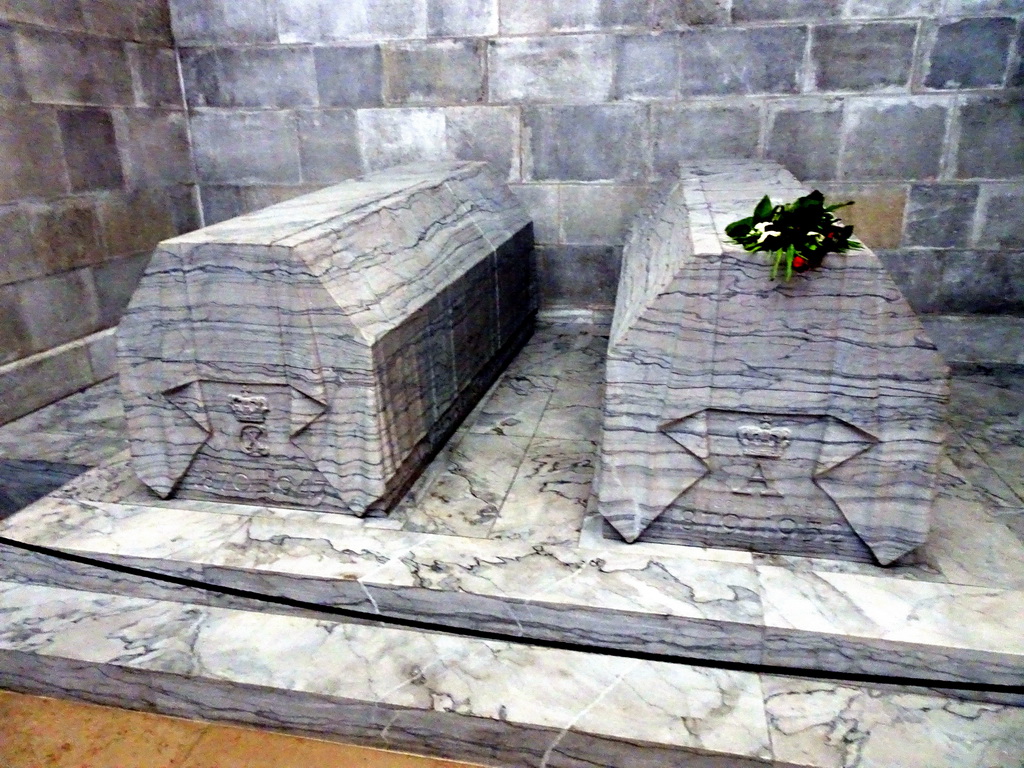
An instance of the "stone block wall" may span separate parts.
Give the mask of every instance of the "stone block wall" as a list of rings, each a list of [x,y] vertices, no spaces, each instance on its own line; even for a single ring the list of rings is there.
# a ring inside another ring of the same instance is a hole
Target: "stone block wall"
[[[154,245],[162,239],[198,225],[187,124],[165,0],[0,0],[0,424],[113,374],[113,344],[107,329],[117,323]]]
[[[1024,131],[1021,0],[447,0],[171,0],[174,33],[180,54],[206,222],[217,221],[343,178],[413,159],[485,159],[499,167],[535,216],[543,302],[551,306],[609,306],[613,301],[624,230],[640,201],[680,161],[714,157],[777,158],[809,185],[860,201],[848,218],[885,259],[919,311],[1024,311]]]

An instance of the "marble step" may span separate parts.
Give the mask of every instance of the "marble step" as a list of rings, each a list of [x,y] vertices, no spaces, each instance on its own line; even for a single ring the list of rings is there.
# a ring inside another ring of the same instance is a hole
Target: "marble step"
[[[61,696],[191,718],[228,721],[330,739],[472,761],[495,767],[729,768],[805,766],[914,767],[1015,765],[1024,759],[1024,709],[990,703],[975,703],[929,694],[609,656],[373,626],[0,581],[0,686],[14,690]]]

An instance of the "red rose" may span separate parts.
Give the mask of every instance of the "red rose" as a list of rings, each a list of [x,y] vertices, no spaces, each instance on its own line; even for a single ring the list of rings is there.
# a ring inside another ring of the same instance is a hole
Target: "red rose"
[[[808,262],[804,257],[798,255],[794,256],[792,264],[793,268],[798,270],[806,267]]]

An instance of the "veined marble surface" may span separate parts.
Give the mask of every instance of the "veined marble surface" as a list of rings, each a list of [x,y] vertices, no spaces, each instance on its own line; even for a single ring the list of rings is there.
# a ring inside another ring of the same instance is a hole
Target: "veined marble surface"
[[[870,249],[829,256],[820,269],[794,276],[791,282],[770,281],[767,255],[747,253],[723,234],[729,222],[748,216],[765,193],[778,205],[808,192],[778,164],[749,161],[715,161],[680,170],[680,181],[638,217],[625,248],[608,356],[599,471],[595,481],[598,511],[626,539],[828,557],[889,564],[926,542],[943,442],[948,370],[915,315]]]
[[[1024,681],[1024,546],[991,502],[991,492],[968,482],[950,460],[942,464],[933,538],[913,556],[885,569],[865,563],[647,543],[630,544],[603,536],[600,516],[587,511],[595,463],[600,376],[605,337],[600,328],[543,327],[389,517],[359,519],[301,509],[158,499],[135,479],[123,453],[0,525],[0,535],[20,541],[217,585],[307,602],[511,634],[710,659],[939,680],[1013,685]],[[35,563],[30,580],[72,587],[82,578],[95,588],[95,577],[55,567],[50,578]],[[25,581],[23,561],[0,566],[0,577]],[[110,589],[131,594],[144,587],[126,576]],[[146,586],[145,596],[165,595]]]
[[[404,166],[353,180],[160,243],[118,328],[118,360],[135,472],[160,496],[286,505],[363,516],[388,511],[530,335],[537,306],[532,277],[533,226],[520,203],[484,163],[451,162]]]
[[[193,501],[184,509],[149,494],[133,476],[125,455],[105,458],[124,441],[112,387],[100,387],[0,429],[0,457],[58,460],[73,448],[99,467],[6,521],[0,535],[156,572],[303,601],[308,608],[269,603],[4,546],[0,561],[0,686],[204,718],[225,719],[503,766],[629,767],[791,765],[854,768],[1004,768],[1024,761],[1022,711],[1004,694],[952,693],[689,667],[449,637],[341,623],[316,605],[345,607],[518,636],[717,661],[763,663],[851,673],[1021,685],[1024,549],[1014,524],[1024,511],[998,460],[1024,407],[1024,384],[1010,377],[957,377],[952,460],[942,463],[934,529],[925,547],[889,568],[845,561],[609,540],[588,504],[597,441],[590,418],[566,418],[568,407],[590,408],[606,341],[601,329],[543,327],[390,517],[361,519],[304,510]],[[457,451],[468,437],[507,438],[513,447]],[[510,477],[492,466],[498,455],[519,463]],[[497,514],[478,514],[493,502]]]

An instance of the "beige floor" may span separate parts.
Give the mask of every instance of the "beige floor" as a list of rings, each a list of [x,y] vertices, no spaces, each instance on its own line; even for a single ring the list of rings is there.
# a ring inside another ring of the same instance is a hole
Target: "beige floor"
[[[0,691],[0,768],[472,768],[469,764],[407,755],[247,729],[173,718],[92,705]]]

